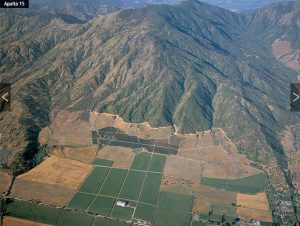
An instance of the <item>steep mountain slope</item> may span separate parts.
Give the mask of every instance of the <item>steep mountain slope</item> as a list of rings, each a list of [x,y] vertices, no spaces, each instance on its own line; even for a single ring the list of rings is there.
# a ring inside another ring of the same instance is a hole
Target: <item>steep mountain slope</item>
[[[207,2],[207,3],[215,5],[231,10],[238,11],[242,11],[252,9],[256,9],[272,3],[279,2],[283,0],[203,0],[203,2]]]
[[[138,1],[134,0],[85,0],[87,1],[81,0],[51,0],[53,1],[45,0],[31,0],[32,10],[41,10],[48,11],[56,13],[66,14],[77,18],[83,21],[87,21],[97,16],[109,13],[118,11],[122,9],[129,8],[138,8],[146,6],[148,4],[152,4],[171,3],[174,1],[170,0],[142,0]]]
[[[283,20],[290,12],[299,13],[299,4],[294,2],[284,11],[279,4],[250,14],[238,14],[196,1],[187,1],[175,6],[153,5],[138,10],[128,9],[115,14],[98,17],[88,23],[82,24],[55,14],[43,15],[30,14],[17,20],[15,15],[0,14],[7,23],[1,25],[0,57],[0,67],[2,79],[13,83],[13,93],[12,112],[0,115],[0,131],[5,139],[1,140],[0,151],[9,150],[9,158],[1,160],[3,166],[10,168],[12,172],[19,173],[33,166],[33,158],[40,148],[37,139],[41,128],[46,127],[60,110],[85,111],[81,118],[86,119],[90,110],[117,114],[128,121],[137,122],[147,121],[153,126],[175,125],[182,133],[202,131],[215,127],[222,127],[241,152],[254,161],[268,173],[271,184],[280,195],[289,197],[292,189],[286,169],[287,165],[280,141],[279,133],[287,126],[297,122],[299,115],[289,112],[289,83],[295,80],[297,73],[281,64],[277,60],[272,54],[272,40],[279,38],[282,33],[287,31],[288,23],[281,25],[278,21]],[[294,45],[298,45],[297,39],[293,38]],[[278,20],[274,22],[274,14]],[[279,221],[278,215],[274,218]]]

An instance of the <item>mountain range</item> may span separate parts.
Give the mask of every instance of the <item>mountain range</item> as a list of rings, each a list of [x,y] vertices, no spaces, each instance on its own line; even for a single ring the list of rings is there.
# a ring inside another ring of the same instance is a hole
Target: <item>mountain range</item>
[[[34,167],[33,159],[40,149],[38,138],[40,130],[47,126],[59,111],[64,110],[85,112],[80,116],[86,121],[90,111],[106,112],[116,114],[130,122],[148,122],[153,126],[174,126],[182,133],[192,133],[216,127],[222,128],[237,147],[240,152],[255,162],[256,166],[267,171],[270,187],[276,196],[273,201],[274,218],[277,222],[288,221],[297,214],[297,208],[285,219],[280,218],[280,208],[275,209],[280,199],[289,199],[296,207],[294,180],[298,180],[288,169],[289,163],[282,146],[280,133],[292,125],[299,123],[299,114],[289,112],[289,84],[296,81],[299,71],[278,59],[274,53],[274,43],[288,43],[289,49],[296,54],[300,47],[300,2],[283,2],[252,11],[241,13],[237,13],[194,0],[172,5],[161,4],[142,6],[153,1],[132,1],[138,9],[127,9],[119,11],[120,8],[130,8],[129,1],[123,1],[123,5],[110,5],[102,11],[94,7],[76,11],[66,2],[67,9],[60,13],[54,1],[50,11],[38,7],[33,11],[9,13],[5,11],[0,11],[0,81],[12,83],[12,112],[0,114],[0,131],[2,135],[0,149],[9,155],[1,158],[2,167],[8,169],[15,175]],[[281,51],[287,51],[285,45],[279,46]]]

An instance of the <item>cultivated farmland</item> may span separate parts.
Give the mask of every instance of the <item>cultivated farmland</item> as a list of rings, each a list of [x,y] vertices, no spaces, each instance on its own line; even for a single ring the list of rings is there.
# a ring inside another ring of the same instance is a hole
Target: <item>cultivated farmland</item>
[[[88,210],[88,211],[99,214],[106,216],[109,216],[113,207],[115,203],[115,198],[108,197],[102,196],[97,196],[97,198],[93,201]]]
[[[8,204],[7,215],[13,208],[14,217],[51,225],[91,225],[93,221],[93,226],[102,225],[108,226],[113,225],[128,226],[143,221],[145,225],[164,226],[181,226],[200,225],[210,219],[217,224],[225,215],[228,222],[237,217],[244,219],[261,219],[265,217],[267,221],[272,221],[267,198],[264,194],[266,178],[261,171],[250,166],[250,162],[244,157],[238,154],[236,148],[226,137],[224,132],[218,129],[192,134],[174,134],[173,127],[153,128],[147,123],[138,124],[125,122],[119,117],[108,114],[99,114],[91,111],[89,129],[85,130],[90,140],[82,146],[78,146],[78,141],[71,145],[72,138],[66,136],[57,140],[61,146],[52,148],[52,156],[27,173],[17,177],[12,190],[12,197],[28,200],[35,200],[56,206],[66,206],[62,209],[52,208],[47,206],[24,202],[15,202]],[[81,121],[72,114],[70,119],[63,127],[59,127],[57,122],[50,127],[59,131],[53,132],[45,129],[42,134],[43,142],[53,142],[56,134],[62,134],[67,124],[72,130],[72,122]],[[66,120],[66,113],[57,116]],[[28,212],[28,208],[34,209],[34,213]],[[73,132],[78,135],[82,132]]]
[[[1,225],[6,226],[49,226],[51,225],[41,223],[37,223],[33,221],[30,221],[18,218],[5,216],[3,219],[3,224]]]
[[[17,177],[15,181],[14,185],[12,189],[12,196],[20,198],[26,200],[38,200],[44,203],[56,205],[61,206],[65,205],[70,198],[90,171],[92,167],[90,165],[66,158],[62,158],[51,156],[39,165],[32,170],[24,174]]]
[[[95,167],[89,176],[84,182],[79,189],[79,191],[84,192],[91,193],[95,194],[96,192],[97,194],[100,189],[104,180],[105,180],[107,173],[108,175],[109,169],[110,168],[102,167]]]
[[[130,170],[128,174],[124,183],[120,194],[120,198],[126,199],[137,200],[138,198],[143,185],[144,179],[146,175],[146,173],[144,172],[134,171]]]
[[[127,170],[119,169],[111,169],[100,191],[100,194],[103,195],[111,196],[116,197],[118,194],[125,178],[127,173]]]
[[[101,159],[104,159],[113,161],[113,165],[111,165],[115,168],[122,168],[127,169],[131,166],[134,155],[133,149],[124,147],[116,146],[104,146],[104,147],[100,149],[97,156]]]

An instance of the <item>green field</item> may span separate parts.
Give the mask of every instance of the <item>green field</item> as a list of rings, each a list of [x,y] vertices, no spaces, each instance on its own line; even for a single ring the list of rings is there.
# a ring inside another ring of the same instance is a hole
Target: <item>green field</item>
[[[178,151],[178,149],[176,149],[169,147],[161,147],[155,146],[155,147],[153,151],[153,152],[162,154],[171,155],[177,155]]]
[[[92,165],[103,166],[111,166],[113,165],[113,161],[104,159],[96,158],[95,158],[92,163],[94,164]]]
[[[162,178],[162,174],[156,173],[149,173],[148,171],[146,178],[142,191],[140,199],[141,202],[143,202],[151,204],[156,205],[158,194],[159,194],[160,184]]]
[[[137,200],[139,196],[140,191],[142,187],[145,176],[146,176],[146,172],[142,172],[130,170],[127,176],[121,191],[120,196],[122,198],[134,200]]]
[[[15,217],[27,220],[46,224],[62,226],[74,226],[91,225],[94,219],[94,217],[86,214],[70,211],[64,209],[45,206],[43,205],[26,202],[18,201],[14,201],[7,204],[7,208],[5,214],[6,215]]]
[[[146,221],[150,221],[151,222],[153,220],[155,212],[155,206],[150,205],[142,203],[139,203],[135,212],[134,218],[141,219]]]
[[[131,168],[132,169],[147,171],[151,157],[151,153],[145,152],[140,153],[136,154],[132,163]]]
[[[67,206],[71,208],[76,209],[86,210],[91,203],[95,197],[95,195],[80,193],[76,193]]]
[[[100,189],[103,182],[109,170],[109,168],[101,167],[95,167],[92,172],[84,182],[80,188],[79,191],[96,194]]]
[[[154,154],[153,155],[150,162],[149,171],[159,172],[163,172],[166,159],[166,156],[162,155]]]
[[[96,218],[96,219],[93,225],[94,226],[131,226],[134,225],[129,223],[123,222],[122,222],[106,218],[103,218],[100,217]]]
[[[99,129],[98,134],[95,130],[92,135],[94,145],[97,142],[97,138],[99,138],[99,142],[104,144],[108,144],[114,146],[119,146],[131,148],[145,148],[150,152],[155,151],[153,152],[164,154],[171,154],[176,155],[178,151],[179,146],[166,143],[159,143],[156,147],[155,144],[155,140],[153,139],[139,139],[135,136],[131,136],[116,128],[112,127],[108,127],[100,130]]]
[[[126,220],[130,220],[132,217],[134,210],[133,208],[127,207],[123,207],[115,206],[112,212],[111,216],[119,219]]]
[[[102,196],[98,196],[94,201],[88,210],[90,212],[103,215],[105,216],[109,216],[113,206],[114,206],[115,200],[114,198],[106,197]]]
[[[176,193],[166,192],[161,192],[159,196],[158,205],[159,206],[171,209],[177,210],[183,212],[191,212],[192,210],[194,198],[192,195],[184,195]]]
[[[192,226],[206,226],[206,224],[201,222],[195,222],[195,220],[192,224]]]
[[[184,213],[180,212],[170,209],[163,208],[161,207],[157,207],[156,213],[154,221],[154,226],[190,226],[190,224],[192,220],[192,213]]]
[[[76,212],[70,212],[62,209],[57,219],[57,223],[54,225],[59,226],[77,226],[88,225],[86,226],[92,225],[93,220],[94,222],[94,217],[89,215],[83,214]]]
[[[97,131],[92,131],[92,140],[93,144],[97,144],[98,142],[98,136]]]
[[[266,184],[266,179],[265,174],[257,174],[259,175],[255,175],[240,179],[234,180],[216,179],[203,177],[201,180],[201,184],[222,189],[229,191],[238,192],[242,193],[255,194],[259,192],[264,191]]]
[[[117,196],[122,185],[125,177],[127,173],[127,170],[121,169],[114,169],[112,168],[107,177],[101,189],[100,194],[110,196],[117,197]]]
[[[226,203],[219,201],[213,201],[211,208],[212,211],[217,214],[222,216],[223,215],[233,217],[237,217],[237,212],[236,207],[228,203]]]
[[[206,226],[206,224],[201,222],[194,222],[193,221],[192,226]]]

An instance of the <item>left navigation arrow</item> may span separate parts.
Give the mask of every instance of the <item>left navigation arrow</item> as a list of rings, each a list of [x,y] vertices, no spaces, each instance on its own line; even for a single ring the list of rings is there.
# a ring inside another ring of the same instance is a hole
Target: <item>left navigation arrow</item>
[[[11,109],[11,85],[8,83],[1,83],[0,81],[0,112],[6,111],[10,111]]]
[[[5,93],[2,97],[2,99],[8,103],[9,101],[8,97],[9,99],[9,93]]]

